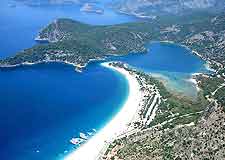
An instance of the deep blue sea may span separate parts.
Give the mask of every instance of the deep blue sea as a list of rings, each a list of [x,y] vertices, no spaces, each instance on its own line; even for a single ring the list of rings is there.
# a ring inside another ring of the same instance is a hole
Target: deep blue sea
[[[106,0],[100,1],[99,5],[105,9],[103,15],[92,13],[86,13],[80,11],[81,5],[69,5],[53,6],[31,7],[24,5],[21,3],[14,3],[10,0],[1,0],[0,5],[0,34],[1,32],[0,40],[1,44],[0,49],[0,58],[6,57],[12,55],[16,52],[25,48],[29,48],[36,43],[34,40],[40,30],[45,26],[50,23],[54,20],[58,18],[71,18],[85,23],[98,25],[102,25],[117,24],[126,22],[137,21],[137,19],[133,17],[127,15],[116,13],[111,9],[107,8],[105,3],[111,0]],[[10,4],[16,4],[16,7],[10,7]]]
[[[112,70],[108,70],[100,66],[98,61],[88,65],[83,73],[77,73],[72,66],[61,64],[43,64],[4,69],[0,69],[0,157],[4,160],[50,160],[61,159],[76,146],[71,145],[69,141],[72,137],[78,136],[80,132],[93,132],[93,129],[99,130],[117,113],[127,98],[129,91],[129,87],[125,78]],[[17,51],[30,47],[36,44],[34,39],[39,30],[56,18],[72,18],[90,24],[102,25],[136,21],[139,19],[126,15],[119,14],[106,7],[106,1],[102,1],[97,5],[104,7],[105,11],[103,15],[86,13],[80,12],[80,5],[31,7],[18,3],[12,7],[8,0],[2,0],[0,4],[0,58],[3,58],[14,55]],[[193,96],[196,94],[194,86],[186,80],[191,73],[205,71],[204,63],[201,59],[189,53],[190,51],[180,46],[162,43],[152,43],[147,46],[150,51],[146,54],[133,54],[123,57],[109,58],[109,60],[119,60],[127,63],[134,67],[164,78],[169,88]]]
[[[64,151],[68,151],[72,149],[69,140],[73,137],[78,137],[80,132],[86,133],[90,132],[94,129],[98,130],[106,124],[122,105],[127,96],[129,90],[127,81],[119,74],[96,65],[89,67],[87,71],[82,74],[75,72],[74,68],[68,65],[58,64],[43,64],[30,67],[21,67],[10,69],[5,69],[0,71],[0,104],[1,108],[0,117],[0,128],[1,132],[0,137],[0,151],[1,159],[8,160],[32,159],[37,160],[41,159],[46,160],[58,158]]]

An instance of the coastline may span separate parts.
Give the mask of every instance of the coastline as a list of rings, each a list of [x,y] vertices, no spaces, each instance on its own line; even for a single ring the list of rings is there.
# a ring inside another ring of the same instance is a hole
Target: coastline
[[[126,132],[131,131],[135,128],[129,126],[129,124],[135,120],[135,116],[137,113],[139,109],[142,98],[142,93],[140,89],[140,86],[136,78],[127,71],[125,69],[111,66],[110,67],[109,63],[101,63],[102,66],[120,73],[121,74],[128,80],[129,86],[129,95],[126,101],[119,112],[112,119],[112,120],[93,137],[84,144],[79,147],[79,148],[63,158],[66,160],[95,160],[102,156],[101,153],[103,153],[105,148],[115,139],[119,136],[125,133]]]
[[[192,83],[195,87],[198,93],[201,89],[198,85],[198,82],[195,77],[196,76],[201,74],[203,73],[193,73],[192,75],[191,73],[191,78],[187,79],[188,82]]]
[[[0,64],[0,68],[9,68],[21,66],[26,66],[38,64],[47,63],[61,63],[68,64],[74,66],[76,71],[78,72],[82,72],[82,71],[90,62],[97,61],[105,60],[107,56],[112,56],[114,57],[125,56],[123,55],[108,54],[103,57],[99,57],[91,59],[90,59],[86,62],[84,64],[80,64],[75,62],[69,62],[66,60],[52,60],[48,59],[34,62],[25,62],[12,65],[8,64]],[[187,46],[182,44],[176,43],[173,41],[169,41],[163,40],[165,41],[151,41],[145,44],[157,43],[164,43],[171,44],[183,47],[190,51],[192,54],[198,57],[204,61],[205,63],[205,67],[208,71],[215,72],[217,71],[211,67],[211,61],[205,58],[197,52],[193,50]],[[48,39],[39,38],[39,34],[35,39],[35,40],[42,41],[46,41],[46,40],[50,42]],[[144,53],[145,52],[138,52],[140,55]],[[128,55],[133,53],[128,53],[124,55]],[[147,50],[148,50],[146,47],[144,48]]]
[[[0,65],[0,68],[11,68],[23,66],[30,66],[39,64],[54,63],[60,63],[70,65],[74,67],[76,72],[82,72],[82,69],[86,67],[88,65],[86,64],[82,65],[73,63],[66,61],[50,60],[42,60],[44,61],[32,62],[34,63],[28,62],[24,62],[19,64],[11,65],[6,65],[8,64],[4,65]],[[91,59],[90,61],[92,61]]]

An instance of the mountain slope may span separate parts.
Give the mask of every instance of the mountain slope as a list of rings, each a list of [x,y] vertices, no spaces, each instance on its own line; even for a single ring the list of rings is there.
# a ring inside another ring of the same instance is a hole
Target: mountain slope
[[[201,17],[197,16],[197,18],[193,16],[191,18],[196,19],[189,22],[185,21],[183,17],[181,22],[178,19],[168,22],[168,18],[166,21],[157,20],[152,22],[139,22],[105,26],[95,26],[82,23],[68,19],[59,19],[55,21],[42,30],[36,40],[41,40],[48,41],[48,44],[41,44],[20,52],[14,56],[0,61],[0,66],[11,66],[29,63],[37,63],[54,61],[72,63],[76,66],[85,66],[90,60],[97,59],[102,59],[110,55],[124,55],[130,53],[142,53],[146,51],[145,44],[152,41],[169,41],[186,46],[199,53],[198,55],[214,64],[214,69],[218,69],[225,65],[225,25],[224,27],[225,19],[225,13],[212,16],[201,15]]]
[[[141,17],[152,17],[162,15],[169,15],[167,14],[176,15],[181,15],[188,14],[194,11],[211,11],[215,12],[222,11],[225,7],[225,1],[217,0],[125,0],[119,1],[121,0],[115,0],[112,4],[113,7],[122,12],[134,15]]]

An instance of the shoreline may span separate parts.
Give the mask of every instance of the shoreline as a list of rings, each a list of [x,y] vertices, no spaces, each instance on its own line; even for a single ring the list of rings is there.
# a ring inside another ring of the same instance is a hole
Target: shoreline
[[[86,67],[87,65],[88,64],[82,65],[84,66],[77,64],[66,61],[49,60],[43,60],[45,61],[39,61],[31,63],[32,62],[24,62],[19,64],[11,65],[0,65],[0,68],[12,68],[16,67],[29,66],[41,64],[46,64],[50,63],[48,64],[55,63],[59,63],[67,65],[70,65],[74,67],[76,72],[82,72],[82,69]]]
[[[192,83],[195,87],[197,91],[197,92],[201,91],[201,89],[198,85],[198,82],[194,77],[195,74],[193,74],[192,73],[191,78],[187,79],[188,82]],[[197,76],[197,73],[196,74]]]
[[[119,112],[114,116],[110,122],[98,132],[95,136],[90,139],[84,144],[74,151],[73,151],[68,155],[63,158],[66,160],[95,160],[102,156],[101,153],[105,151],[103,151],[109,144],[111,142],[119,136],[125,133],[134,129],[133,127],[129,126],[130,123],[134,121],[135,117],[140,106],[138,105],[141,103],[142,97],[142,93],[140,89],[140,86],[136,78],[127,71],[125,69],[112,66],[110,66],[108,62],[104,62],[106,63],[101,63],[102,66],[114,71],[118,72],[124,76],[128,80],[129,86],[129,94],[127,99]]]
[[[59,63],[68,64],[73,66],[77,72],[82,72],[83,69],[87,67],[90,63],[90,62],[97,61],[105,60],[105,57],[109,56],[117,57],[118,56],[123,56],[125,55],[120,55],[108,54],[110,55],[106,55],[103,57],[99,58],[90,59],[86,62],[83,64],[76,63],[70,62],[69,62],[66,60],[48,60],[50,59],[40,61],[32,62],[27,62],[19,63],[14,65],[6,64],[0,64],[0,68],[10,68],[22,66],[26,66],[38,64],[47,63]],[[154,40],[146,43],[145,45],[153,43],[164,43],[171,44],[186,48],[186,49],[190,51],[192,55],[194,55],[198,57],[205,62],[204,66],[206,70],[207,70],[211,72],[216,72],[216,70],[212,68],[211,67],[211,61],[205,58],[197,52],[194,50],[193,50],[187,46],[182,44],[177,43],[173,41],[166,40],[162,41],[154,41]],[[45,41],[48,39],[43,39],[36,37],[35,40],[41,41]],[[133,53],[126,53],[125,56],[131,54]],[[142,54],[145,52],[139,52],[137,54]],[[146,49],[148,50],[149,49],[145,47],[145,49]]]

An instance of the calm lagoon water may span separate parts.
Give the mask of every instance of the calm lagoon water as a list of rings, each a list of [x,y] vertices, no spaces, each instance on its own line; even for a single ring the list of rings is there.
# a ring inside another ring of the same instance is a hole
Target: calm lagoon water
[[[0,69],[0,132],[0,153],[1,159],[14,160],[42,160],[63,159],[61,158],[75,147],[68,142],[72,137],[77,136],[81,132],[87,133],[93,129],[100,130],[119,110],[128,96],[129,88],[126,79],[119,74],[101,67],[98,62],[89,64],[83,73],[77,73],[72,66],[60,64],[43,64],[5,69]],[[15,7],[10,7],[7,0],[2,0],[0,6],[0,58],[2,58],[14,55],[18,51],[30,47],[36,44],[34,38],[42,27],[49,23],[56,18],[72,18],[86,23],[99,25],[112,24],[135,21],[138,20],[133,17],[116,13],[105,7],[105,0],[98,5],[105,8],[105,13],[101,15],[84,13],[80,12],[80,6],[60,6],[30,7],[17,3]],[[127,63],[136,68],[162,76],[166,76],[167,82],[171,88],[192,95],[195,93],[194,87],[189,83],[183,83],[190,75],[190,73],[204,71],[203,62],[198,57],[191,55],[189,51],[179,46],[169,44],[153,43],[149,45],[149,53],[142,55],[133,54],[123,57],[110,58],[109,60],[120,60]]]
[[[115,57],[111,59],[116,60],[122,61],[127,63],[133,67],[141,70],[145,72],[150,73],[154,76],[162,80],[166,85],[169,89],[177,93],[181,93],[189,96],[194,97],[197,95],[196,88],[192,83],[187,80],[191,78],[191,73],[197,73],[201,72],[208,73],[208,71],[205,66],[205,62],[198,57],[192,54],[191,51],[184,47],[177,45],[168,43],[152,42],[145,47],[148,47],[148,52],[145,54],[139,55],[141,54],[131,54],[127,56],[121,57]]]

